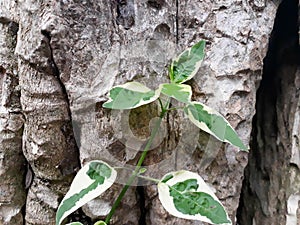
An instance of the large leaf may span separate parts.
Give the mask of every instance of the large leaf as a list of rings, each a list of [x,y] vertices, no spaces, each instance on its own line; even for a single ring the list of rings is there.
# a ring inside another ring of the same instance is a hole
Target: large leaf
[[[150,89],[142,84],[138,82],[129,82],[122,85],[116,86],[111,89],[109,95],[109,100],[103,104],[103,107],[107,108],[116,109],[132,109],[150,103],[154,101],[158,98],[160,94],[160,90],[159,89],[154,91]]]
[[[192,102],[185,107],[185,112],[193,123],[201,129],[210,134],[214,136],[218,139],[222,141],[227,142],[233,145],[238,147],[242,150],[248,150],[239,137],[235,131],[231,126],[228,121],[217,112],[209,107],[201,103],[197,102]]]
[[[183,83],[193,78],[199,69],[201,64],[204,57],[205,43],[204,41],[203,41],[198,42],[198,43],[182,52],[172,63],[170,67],[169,74],[170,72],[170,79],[172,83]]]
[[[159,198],[164,208],[171,214],[177,217],[186,219],[197,220],[214,224],[232,224],[224,208],[218,199],[209,187],[204,181],[198,174],[187,171],[178,171],[166,174],[158,184],[158,188]]]
[[[191,101],[192,91],[190,86],[189,85],[181,84],[169,83],[165,83],[167,84],[162,84],[160,85],[161,93],[162,93],[170,97],[174,98],[179,101],[184,103],[188,103]]]
[[[105,162],[99,160],[95,160],[88,163],[78,172],[73,181],[69,190],[60,204],[58,210],[56,214],[56,225],[61,224],[64,219],[73,212],[85,204],[98,196],[108,189],[114,182],[117,176],[117,172]]]

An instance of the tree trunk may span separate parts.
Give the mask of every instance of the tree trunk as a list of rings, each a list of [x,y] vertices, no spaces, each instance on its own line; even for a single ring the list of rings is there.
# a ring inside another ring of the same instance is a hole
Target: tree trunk
[[[1,173],[0,224],[35,224],[55,224],[55,212],[75,173],[81,165],[92,159],[101,159],[115,166],[133,167],[137,161],[154,119],[148,113],[157,114],[157,106],[153,105],[128,112],[109,111],[101,107],[111,86],[130,81],[139,81],[154,89],[159,83],[168,81],[167,72],[170,61],[179,52],[201,39],[207,40],[206,58],[197,76],[189,84],[194,88],[193,100],[201,101],[221,112],[237,131],[245,143],[249,143],[252,117],[255,112],[256,89],[261,76],[265,54],[277,6],[271,1],[242,1],[238,0],[214,1],[137,0],[91,1],[72,0],[42,1],[20,1],[0,0],[0,70],[2,86],[1,91],[0,169]],[[219,142],[189,124],[181,113],[172,112],[163,122],[161,133],[145,162],[148,174],[160,179],[164,173],[175,170],[186,169],[199,173],[214,189],[234,221],[239,202],[243,176],[248,156],[234,147]],[[130,189],[112,220],[112,224],[202,224],[198,222],[178,219],[168,214],[158,202],[156,186],[140,183]],[[116,184],[101,197],[83,207],[83,212],[76,212],[69,220],[79,219],[89,225],[97,219],[105,217],[128,175],[123,171]]]
[[[299,1],[293,0],[291,1],[283,1],[278,8],[274,25],[270,40],[269,49],[264,62],[263,78],[257,93],[256,115],[253,121],[253,139],[251,145],[251,151],[249,155],[249,164],[246,168],[244,186],[242,193],[240,212],[240,224],[244,225],[261,224],[277,224],[296,225],[300,224],[300,148],[299,144],[300,132],[300,124],[299,120],[300,104],[299,100],[300,86],[300,73],[299,68],[300,62],[299,33]]]

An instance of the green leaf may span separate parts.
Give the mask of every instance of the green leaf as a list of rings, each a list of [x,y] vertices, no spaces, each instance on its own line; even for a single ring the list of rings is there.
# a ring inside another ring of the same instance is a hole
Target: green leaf
[[[201,129],[210,134],[214,136],[218,139],[222,141],[227,142],[231,144],[240,148],[241,150],[248,151],[247,147],[243,143],[235,131],[231,126],[228,121],[217,112],[209,107],[201,103],[197,102],[192,102],[186,106],[184,110],[187,115],[192,122]]]
[[[232,224],[222,204],[221,203],[209,187],[204,181],[198,174],[183,170],[183,171],[172,172],[167,174],[163,177],[158,185],[159,198],[164,208],[171,214],[177,217],[186,219],[197,220],[214,224]]]
[[[98,160],[93,161],[89,162],[82,168],[80,170],[75,177],[71,185],[69,190],[60,204],[57,211],[56,216],[56,225],[60,225],[65,218],[73,212],[88,202],[97,197],[109,188],[114,182],[117,176],[117,172],[105,162]]]
[[[199,69],[203,59],[204,59],[205,41],[200,41],[198,43],[182,52],[172,63],[169,70],[170,78],[171,82],[174,83],[183,83],[193,78]]]
[[[160,90],[159,89],[154,91],[150,89],[142,84],[138,82],[129,82],[122,85],[120,85],[113,87],[110,91],[109,96],[109,100],[103,104],[103,107],[107,108],[116,109],[132,109],[150,103],[154,101],[158,98],[160,94]]]
[[[167,96],[174,98],[179,101],[184,103],[188,103],[191,101],[192,91],[190,85],[171,83],[165,83],[167,84],[162,84],[160,85],[161,93],[165,94]]]
[[[145,168],[140,168],[139,170],[139,174],[142,174],[146,172],[148,170]]]
[[[98,221],[93,225],[108,225],[103,221]]]

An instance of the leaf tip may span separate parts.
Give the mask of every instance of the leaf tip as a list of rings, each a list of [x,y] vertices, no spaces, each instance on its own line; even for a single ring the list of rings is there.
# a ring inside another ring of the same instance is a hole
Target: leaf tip
[[[242,142],[242,147],[241,145],[240,150],[245,152],[249,152],[250,148],[250,147],[245,146]]]

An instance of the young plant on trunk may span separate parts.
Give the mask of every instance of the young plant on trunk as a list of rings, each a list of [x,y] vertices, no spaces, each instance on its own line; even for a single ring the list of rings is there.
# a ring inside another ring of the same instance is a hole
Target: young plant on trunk
[[[164,208],[172,215],[180,218],[203,221],[213,224],[232,224],[226,211],[221,203],[210,188],[198,174],[185,170],[170,172],[158,180],[154,178],[142,176],[143,171],[142,165],[153,141],[159,130],[162,120],[170,110],[170,100],[174,99],[184,104],[184,107],[178,108],[178,110],[183,110],[192,123],[204,131],[212,135],[221,141],[227,142],[247,152],[247,148],[240,139],[235,131],[227,121],[217,112],[204,104],[197,102],[191,100],[192,92],[191,87],[184,83],[194,77],[199,69],[204,56],[205,42],[201,41],[180,54],[177,58],[173,60],[169,69],[169,74],[171,83],[160,84],[156,90],[152,90],[140,83],[136,82],[130,82],[113,87],[110,91],[109,96],[109,100],[103,104],[103,107],[111,109],[127,110],[136,108],[158,100],[161,107],[160,115],[152,131],[149,139],[142,153],[136,166],[113,205],[105,220],[96,222],[95,225],[102,225],[109,224],[111,218],[126,192],[137,178],[141,178],[150,180],[157,183],[159,198]],[[83,205],[105,192],[115,181],[117,176],[116,170],[111,166],[100,160],[96,160],[87,163],[78,173],[74,179],[68,192],[59,206],[56,217],[56,225],[60,225],[66,217]],[[80,225],[80,222],[73,222],[72,225]],[[161,97],[166,96],[167,100]]]

